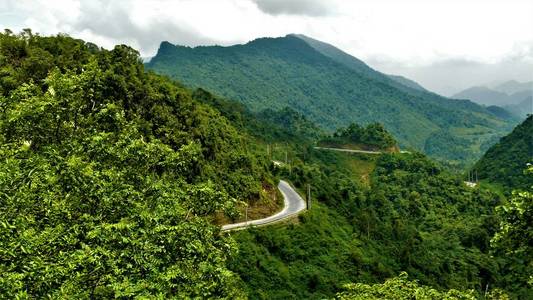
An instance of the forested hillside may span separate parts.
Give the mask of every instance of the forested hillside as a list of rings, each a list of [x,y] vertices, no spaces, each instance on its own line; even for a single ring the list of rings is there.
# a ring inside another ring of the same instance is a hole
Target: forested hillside
[[[257,199],[270,179],[263,160],[247,151],[247,137],[242,135],[215,110],[192,99],[191,93],[162,77],[146,73],[136,51],[126,46],[116,46],[111,52],[66,36],[40,37],[27,30],[18,36],[6,31],[0,38],[0,298],[103,298],[160,297],[190,298],[237,297],[242,294],[235,284],[236,276],[226,268],[225,261],[238,249],[232,239],[220,235],[220,228],[211,224],[209,216],[218,211],[234,214],[236,201]]]
[[[281,38],[264,38],[255,40],[247,44],[228,47],[200,47],[192,48],[172,45],[167,42],[161,43],[158,54],[145,66],[159,73],[168,75],[190,86],[203,87],[228,98],[242,102],[254,111],[267,109],[280,110],[287,106],[301,113],[321,127],[330,131],[353,122],[365,125],[374,122],[381,122],[398,140],[402,146],[414,147],[436,158],[448,160],[450,164],[460,165],[478,158],[499,137],[511,129],[511,124],[499,118],[480,106],[468,101],[450,100],[431,93],[410,88],[391,79],[385,75],[373,70],[360,61],[346,54],[340,55],[339,50],[330,45],[313,46],[299,36],[291,35]]]
[[[392,135],[384,129],[384,127],[379,123],[370,124],[365,127],[364,127],[354,123],[345,128],[340,128],[332,135],[323,139],[319,143],[319,145],[328,147],[352,149],[370,150],[374,150],[397,151],[397,143]]]
[[[533,164],[533,115],[530,115],[523,123],[518,126],[508,135],[504,137],[496,144],[489,149],[486,153],[475,165],[473,169],[481,180],[486,180],[503,185],[508,189],[514,189],[518,188],[525,189],[530,188],[533,184],[533,180],[531,176],[524,173],[528,163]]]
[[[420,154],[387,154],[380,157],[310,150],[305,154],[306,162],[281,171],[298,187],[305,188],[308,183],[312,186],[313,208],[309,213],[299,217],[299,223],[236,233],[235,238],[241,246],[241,252],[229,265],[243,279],[251,299],[322,299],[331,297],[348,282],[380,283],[405,271],[411,279],[438,290],[453,289],[462,291],[469,290],[478,297],[487,290],[492,291],[497,287],[506,288],[499,266],[504,256],[492,257],[490,241],[498,227],[498,219],[493,211],[502,199],[487,191],[465,187],[460,178],[448,173]],[[363,177],[353,171],[362,169],[368,171],[370,184],[366,185]],[[517,274],[508,272],[509,279]]]
[[[191,90],[165,77],[145,71],[138,52],[124,44],[109,50],[66,36],[42,37],[28,30],[16,35],[7,30],[0,35],[0,298],[105,299],[113,298],[212,299],[321,299],[325,298],[356,299],[420,295],[480,298],[505,293],[525,299],[531,298],[531,193],[516,194],[509,199],[484,188],[468,188],[459,176],[453,175],[421,153],[391,153],[369,156],[317,150],[312,146],[326,135],[299,111],[286,106],[258,111],[200,88]],[[237,206],[262,200],[280,177],[289,181],[300,191],[311,185],[312,209],[285,223],[227,233],[214,224],[216,215],[237,216]],[[397,143],[379,123],[362,127],[355,124],[338,132],[336,137],[386,148]],[[510,135],[522,138],[531,132],[531,117]],[[502,122],[474,112],[488,124]],[[276,167],[270,160],[284,157],[286,163]]]

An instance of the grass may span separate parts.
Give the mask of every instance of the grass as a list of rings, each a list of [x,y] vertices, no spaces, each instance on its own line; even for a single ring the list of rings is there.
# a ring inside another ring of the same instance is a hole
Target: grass
[[[369,154],[343,152],[327,151],[315,150],[313,153],[315,159],[317,159],[329,165],[334,166],[339,170],[350,176],[354,180],[366,186],[370,186],[370,175],[373,171],[376,164],[377,156]]]

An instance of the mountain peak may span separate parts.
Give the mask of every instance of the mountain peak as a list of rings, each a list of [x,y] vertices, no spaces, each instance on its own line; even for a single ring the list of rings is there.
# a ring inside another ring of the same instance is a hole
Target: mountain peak
[[[511,95],[516,93],[525,91],[529,90],[533,90],[533,81],[525,82],[520,82],[516,80],[510,80],[499,84],[494,87],[494,91],[495,90]]]
[[[173,50],[176,49],[177,46],[170,43],[171,42],[166,41],[162,41],[158,49],[157,53],[155,57],[163,56],[172,53]]]

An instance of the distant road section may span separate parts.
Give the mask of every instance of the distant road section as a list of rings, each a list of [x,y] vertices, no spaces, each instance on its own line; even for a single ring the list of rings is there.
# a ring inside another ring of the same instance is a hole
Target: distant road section
[[[373,154],[374,154],[378,155],[383,153],[384,152],[376,151],[359,150],[349,149],[338,148],[320,147],[314,147],[314,149],[323,150],[327,150],[345,152],[354,153]],[[403,150],[399,152],[403,154],[409,154],[412,152]]]
[[[359,150],[347,149],[337,148],[319,147],[314,147],[314,149],[323,150],[339,151],[344,152],[356,153],[371,154],[382,154],[382,152],[378,151],[373,151]]]
[[[266,218],[248,221],[239,223],[223,225],[221,231],[241,230],[251,226],[262,226],[278,222],[289,218],[297,214],[306,209],[306,203],[301,197],[286,181],[280,180],[278,187],[283,196],[284,202],[284,206],[283,210],[273,215]]]

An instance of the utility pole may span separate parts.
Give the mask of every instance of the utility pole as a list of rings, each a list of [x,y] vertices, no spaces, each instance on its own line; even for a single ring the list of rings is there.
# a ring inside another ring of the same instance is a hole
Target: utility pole
[[[245,221],[248,222],[248,205],[246,205],[245,212]]]
[[[292,167],[289,161],[288,165],[289,169],[289,175],[292,176]]]
[[[311,191],[310,184],[307,184],[307,200],[306,202],[307,206],[307,210],[310,210],[311,206]]]

